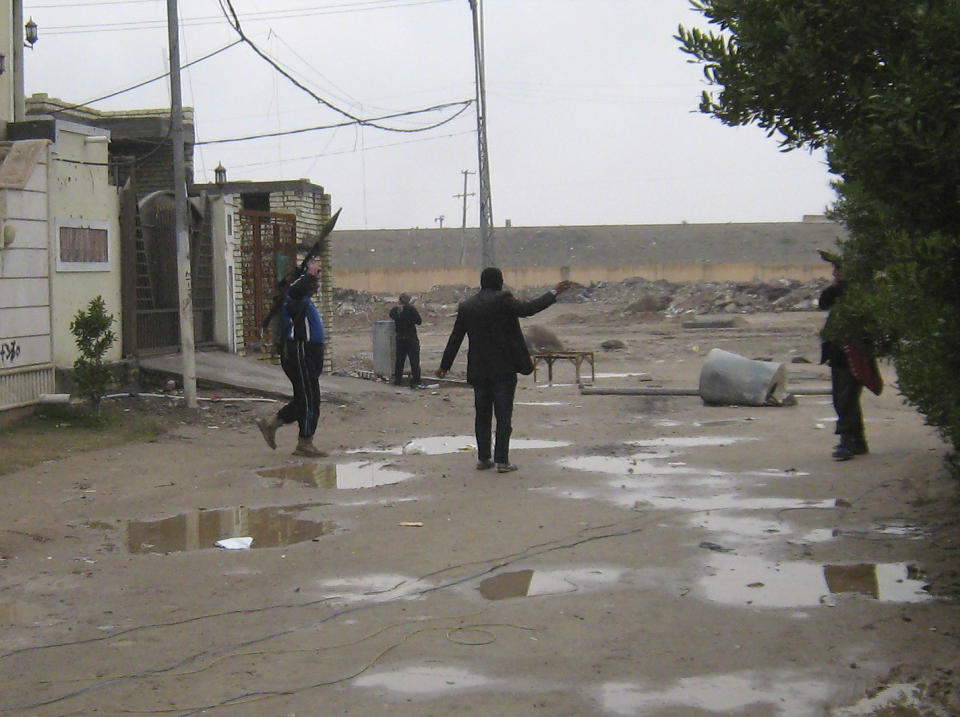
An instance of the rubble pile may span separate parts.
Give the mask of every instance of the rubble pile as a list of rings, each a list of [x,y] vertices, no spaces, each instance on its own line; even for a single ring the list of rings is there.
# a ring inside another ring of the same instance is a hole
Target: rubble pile
[[[560,296],[561,303],[597,303],[624,313],[659,313],[666,317],[720,313],[735,314],[816,310],[818,296],[828,282],[824,278],[805,282],[783,279],[770,282],[705,282],[673,283],[634,278],[618,282],[598,282],[576,287]],[[334,290],[337,317],[355,317],[358,321],[367,322],[385,318],[397,296],[374,294],[353,290]],[[460,286],[438,286],[415,297],[415,302],[424,319],[455,314],[458,303],[476,291],[476,287]],[[520,292],[525,296],[536,296],[550,287]]]

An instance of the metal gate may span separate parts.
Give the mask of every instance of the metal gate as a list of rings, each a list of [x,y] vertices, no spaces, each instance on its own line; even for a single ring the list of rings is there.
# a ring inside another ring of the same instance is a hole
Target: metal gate
[[[171,192],[157,192],[145,198],[133,212],[132,225],[124,231],[124,241],[131,242],[130,261],[124,265],[132,268],[132,281],[124,285],[133,297],[125,297],[125,302],[132,300],[132,311],[126,315],[134,319],[135,351],[162,351],[179,349],[180,343],[178,278],[176,248],[174,199]],[[214,287],[212,234],[208,221],[191,205],[189,213],[189,237],[191,253],[191,287],[195,344],[200,345],[212,343],[214,338]]]
[[[297,265],[297,239],[295,215],[249,210],[241,210],[240,214],[239,233],[242,304],[242,335],[244,344],[249,348],[267,340],[262,324],[270,309],[277,282],[291,269]]]

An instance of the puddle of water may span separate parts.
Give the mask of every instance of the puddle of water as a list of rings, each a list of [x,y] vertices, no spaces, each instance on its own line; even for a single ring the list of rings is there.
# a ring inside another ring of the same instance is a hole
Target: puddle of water
[[[536,571],[529,569],[501,573],[481,581],[478,588],[482,596],[489,600],[499,600],[520,597],[528,597],[554,595],[579,591],[586,588],[611,584],[619,580],[623,574],[623,570],[584,568],[578,569],[543,571]]]
[[[280,547],[310,540],[329,533],[337,526],[331,522],[298,519],[295,514],[316,504],[294,506],[256,508],[236,507],[223,509],[193,511],[157,521],[128,521],[127,526],[127,550],[132,553],[164,553],[213,548],[217,540],[234,537],[253,537],[252,549]]]
[[[701,579],[700,584],[708,600],[727,604],[777,608],[811,606],[833,603],[832,595],[852,593],[872,598],[883,602],[916,603],[932,599],[930,594],[923,590],[924,582],[917,577],[907,564],[897,563],[891,564],[825,565],[800,562],[768,562],[759,558],[714,554],[709,558],[709,565],[714,568],[715,573]]]
[[[302,482],[311,487],[346,490],[376,487],[395,484],[414,477],[416,474],[390,469],[390,462],[357,461],[343,464],[309,462],[257,471],[258,475]]]
[[[840,536],[842,534],[839,530],[824,528],[811,530],[800,537],[802,542],[811,543],[827,542]]]
[[[596,372],[596,379],[622,378],[637,377],[648,376],[648,372],[637,372],[615,373]]]
[[[451,435],[449,436],[437,436],[414,439],[403,445],[390,447],[372,447],[350,450],[349,453],[388,453],[398,455],[437,455],[476,450],[476,440],[474,436],[462,435]],[[567,441],[542,440],[534,439],[512,438],[510,445],[511,449],[539,449],[564,447],[571,444]]]
[[[405,598],[412,599],[416,597],[416,591],[418,587],[424,587],[416,579],[394,574],[375,574],[351,578],[337,578],[320,581],[319,585],[323,598],[335,598],[346,602],[367,601],[381,602]]]
[[[598,699],[606,711],[618,715],[641,715],[668,708],[695,708],[711,714],[741,714],[750,707],[764,706],[764,714],[796,717],[820,714],[823,702],[828,699],[832,690],[828,684],[807,679],[798,674],[785,672],[769,675],[752,672],[724,675],[706,675],[679,679],[667,686],[639,683],[606,683],[598,689]]]
[[[691,523],[695,527],[707,530],[714,533],[750,537],[759,537],[771,535],[780,535],[791,532],[789,527],[774,519],[743,516],[735,516],[727,514],[710,514],[698,514],[691,517]]]
[[[627,445],[642,447],[664,448],[673,451],[694,447],[728,446],[738,442],[758,440],[753,437],[709,436],[674,436],[670,437],[662,437],[651,439],[631,441]]]
[[[494,680],[458,667],[447,665],[438,664],[412,666],[390,672],[379,672],[364,674],[353,681],[356,686],[380,688],[405,694],[420,695],[439,695],[445,693],[456,692],[490,686]]]
[[[867,697],[850,707],[834,709],[832,713],[835,717],[853,717],[886,714],[897,715],[901,717],[921,717],[920,704],[920,691],[916,686],[908,684],[895,684],[886,687],[873,697]]]

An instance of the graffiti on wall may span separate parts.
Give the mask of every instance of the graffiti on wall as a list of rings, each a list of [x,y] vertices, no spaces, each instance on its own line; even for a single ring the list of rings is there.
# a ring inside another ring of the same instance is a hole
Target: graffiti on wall
[[[0,366],[13,364],[18,360],[21,354],[21,348],[15,339],[4,342],[0,342]]]

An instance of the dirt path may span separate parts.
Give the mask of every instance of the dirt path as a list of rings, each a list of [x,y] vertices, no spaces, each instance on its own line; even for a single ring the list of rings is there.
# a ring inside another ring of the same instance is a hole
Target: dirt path
[[[863,399],[871,454],[847,463],[831,462],[832,410],[827,396],[811,396],[785,408],[706,407],[696,397],[584,396],[570,383],[548,387],[520,380],[512,457],[522,468],[510,475],[474,471],[471,392],[451,387],[390,393],[373,403],[324,404],[321,441],[333,456],[313,464],[291,457],[294,431],[281,432],[278,452],[268,450],[250,419],[271,409],[264,403],[214,403],[158,441],[79,455],[4,477],[0,525],[0,709],[9,714],[356,715],[786,715],[881,715],[897,698],[906,705],[896,715],[960,715],[956,667],[960,646],[960,604],[935,593],[957,589],[957,487],[940,471],[945,445],[897,395],[887,367],[888,392]],[[611,386],[694,385],[710,347],[789,363],[794,388],[827,383],[826,369],[793,358],[816,360],[820,314],[754,314],[733,329],[698,330],[561,304],[536,317],[569,347],[597,351],[598,384]],[[421,330],[425,372],[435,370],[450,323],[442,318]],[[337,336],[339,356],[370,352],[369,328]],[[214,541],[229,536],[254,537],[251,550],[217,549]],[[598,345],[613,337],[626,348],[606,353]],[[558,365],[558,380],[571,380],[572,369]]]

